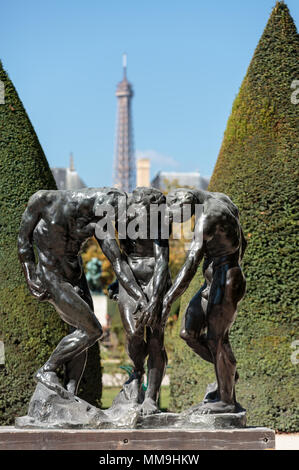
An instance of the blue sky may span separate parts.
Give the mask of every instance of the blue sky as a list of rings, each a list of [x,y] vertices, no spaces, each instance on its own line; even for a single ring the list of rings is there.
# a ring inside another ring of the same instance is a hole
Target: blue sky
[[[134,140],[137,156],[152,156],[152,178],[158,170],[179,171],[200,171],[202,175],[210,175],[213,171],[232,104],[276,0],[204,0],[104,0],[11,0],[0,7],[1,26],[0,31],[0,58],[14,83],[32,122],[51,166],[67,166],[70,152],[74,153],[75,167],[88,186],[111,185],[116,121],[116,84],[122,77],[122,53],[128,53],[128,77],[134,88],[133,110]],[[287,0],[287,4],[297,25],[299,18],[299,0]]]

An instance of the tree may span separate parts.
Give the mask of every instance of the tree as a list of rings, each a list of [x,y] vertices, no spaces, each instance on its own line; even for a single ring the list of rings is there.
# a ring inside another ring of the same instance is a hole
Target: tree
[[[298,388],[298,368],[291,359],[294,343],[298,338],[295,331],[298,307],[297,283],[298,275],[298,258],[296,254],[296,225],[298,218],[298,205],[297,198],[299,141],[298,136],[298,108],[291,98],[294,80],[299,78],[299,42],[296,27],[285,2],[277,2],[260,40],[232,108],[216,165],[208,190],[227,193],[240,208],[241,220],[248,243],[243,264],[243,268],[247,281],[247,293],[239,308],[238,316],[231,332],[232,344],[238,363],[238,369],[241,377],[237,386],[237,398],[247,410],[250,425],[269,426],[286,431],[298,430],[298,413],[296,419],[296,395]],[[213,370],[177,340],[176,355],[172,379],[172,407],[183,408],[199,401],[199,390],[202,395],[208,380],[213,380]],[[181,312],[199,287],[201,275],[199,271],[182,300]],[[183,382],[184,370],[187,376]]]
[[[67,328],[49,302],[39,302],[32,297],[26,285],[17,254],[17,239],[21,217],[30,196],[40,189],[56,189],[55,182],[43,151],[33,127],[12,82],[0,63],[0,81],[4,90],[4,98],[0,102],[0,222],[1,226],[0,249],[0,339],[5,345],[5,364],[0,366],[0,424],[12,424],[15,417],[26,413],[28,404],[35,386],[33,379],[34,373],[48,358],[60,339],[67,333]],[[96,361],[90,374],[92,381],[99,377],[100,372],[99,355],[97,352]],[[101,386],[94,387],[91,383],[91,396],[99,395]],[[91,362],[95,362],[92,355]],[[84,389],[83,394],[88,394]]]

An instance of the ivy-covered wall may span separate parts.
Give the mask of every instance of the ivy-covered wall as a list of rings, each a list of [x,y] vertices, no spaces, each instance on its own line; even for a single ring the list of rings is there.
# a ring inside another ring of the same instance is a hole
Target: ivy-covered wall
[[[57,189],[47,161],[32,125],[12,83],[0,62],[0,80],[4,83],[5,103],[0,105],[0,283],[0,339],[5,345],[5,364],[0,366],[0,425],[12,424],[16,416],[26,414],[28,404],[35,387],[33,379],[34,372],[45,362],[59,341],[67,332],[67,328],[49,302],[39,302],[32,297],[28,291],[17,255],[17,239],[21,217],[30,196],[40,189]],[[90,397],[90,402],[99,400],[101,395],[100,360],[97,345],[90,356],[91,363],[88,367],[90,380],[83,379],[83,395]]]
[[[297,197],[299,141],[298,118],[299,105],[292,104],[291,98],[293,81],[299,78],[299,42],[296,28],[285,2],[277,2],[257,47],[237,97],[234,102],[210,185],[209,190],[227,193],[240,209],[241,221],[248,243],[243,265],[243,269],[247,280],[247,293],[239,308],[238,315],[231,332],[232,346],[237,359],[240,378],[237,388],[237,399],[247,409],[249,426],[266,426],[285,431],[299,431],[298,400],[298,366],[291,359],[293,342],[299,339],[298,326],[298,223],[298,202]],[[189,350],[178,337],[171,379],[171,409],[179,410],[201,401],[207,383],[215,380],[213,368]],[[201,267],[182,299],[181,314],[201,283]]]

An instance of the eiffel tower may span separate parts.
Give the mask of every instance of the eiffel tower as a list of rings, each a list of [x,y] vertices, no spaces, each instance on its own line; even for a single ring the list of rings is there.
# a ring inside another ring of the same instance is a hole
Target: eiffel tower
[[[117,126],[115,150],[114,165],[114,185],[123,191],[130,192],[135,188],[136,184],[135,158],[133,144],[132,114],[131,107],[131,103],[133,95],[133,91],[132,86],[127,79],[127,58],[125,53],[123,56],[123,77],[122,81],[118,83],[116,95],[118,101],[117,120]]]

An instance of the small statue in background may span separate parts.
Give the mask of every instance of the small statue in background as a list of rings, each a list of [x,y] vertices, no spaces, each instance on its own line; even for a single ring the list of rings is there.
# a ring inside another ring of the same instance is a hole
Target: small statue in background
[[[89,290],[90,288],[91,293],[95,293],[98,294],[102,293],[102,284],[101,280],[102,268],[102,263],[98,258],[94,257],[86,264],[86,277],[88,284]]]

